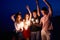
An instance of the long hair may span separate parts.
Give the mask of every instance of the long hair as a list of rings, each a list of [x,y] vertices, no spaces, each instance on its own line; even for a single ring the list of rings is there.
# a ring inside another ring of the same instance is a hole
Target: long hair
[[[23,21],[22,20],[21,12],[17,12],[15,15],[15,18],[16,22],[19,14],[21,16],[21,20],[19,21]]]

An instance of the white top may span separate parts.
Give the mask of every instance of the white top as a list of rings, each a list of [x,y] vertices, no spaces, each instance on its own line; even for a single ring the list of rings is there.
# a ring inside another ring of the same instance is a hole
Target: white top
[[[16,31],[20,31],[20,28],[23,32],[24,23],[22,22],[18,23],[15,23],[15,27]]]
[[[25,21],[24,29],[27,30],[28,29],[30,25],[30,21]]]

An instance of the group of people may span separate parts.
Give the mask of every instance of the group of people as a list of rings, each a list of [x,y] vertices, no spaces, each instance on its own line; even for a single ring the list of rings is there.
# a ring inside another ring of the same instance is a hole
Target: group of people
[[[52,9],[49,3],[47,2],[47,0],[43,0],[44,3],[48,6],[48,9],[46,7],[44,7],[41,9],[39,8],[39,6],[38,6],[38,0],[36,0],[36,4],[37,4],[37,9],[32,12],[30,10],[28,5],[26,7],[27,10],[28,10],[28,13],[26,13],[24,19],[22,19],[21,12],[18,12],[17,14],[15,14],[11,16],[11,19],[13,20],[14,23],[15,29],[17,35],[19,40],[23,40],[24,38],[25,40],[50,40],[50,35],[51,35],[50,31],[53,30],[52,22],[51,23]],[[42,13],[43,16],[41,17],[41,15],[40,14]],[[42,36],[40,37],[40,36]],[[41,38],[41,39],[40,39]]]

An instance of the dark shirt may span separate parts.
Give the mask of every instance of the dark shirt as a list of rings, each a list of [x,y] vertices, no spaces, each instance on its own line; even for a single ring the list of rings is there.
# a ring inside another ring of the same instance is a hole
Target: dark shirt
[[[32,19],[32,24],[30,28],[31,32],[34,32],[42,30],[41,29],[41,27],[39,26],[34,25],[37,24],[39,25],[41,17],[39,16],[36,18],[32,18],[33,20]]]

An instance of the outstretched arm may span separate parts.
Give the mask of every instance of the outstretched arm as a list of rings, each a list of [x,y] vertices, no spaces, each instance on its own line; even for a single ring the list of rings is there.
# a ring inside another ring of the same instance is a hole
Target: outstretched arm
[[[52,9],[50,4],[45,0],[43,0],[44,2],[48,7],[48,12],[49,10],[48,15],[51,16],[52,16]]]
[[[14,19],[15,14],[11,16],[11,18],[13,21],[14,23],[15,21],[15,17]]]
[[[26,8],[28,11],[30,15],[30,21],[32,17],[32,14],[30,10],[28,5],[27,4]]]
[[[38,5],[38,0],[36,0],[37,10],[37,15],[40,16],[40,9]]]

